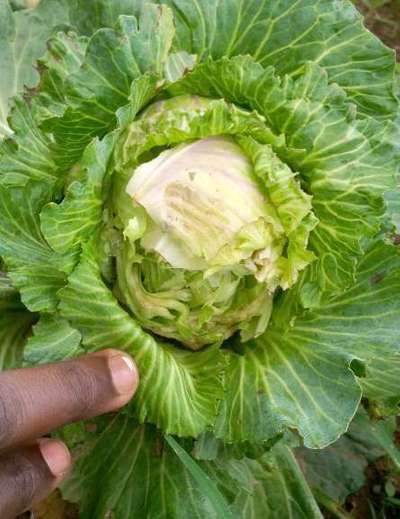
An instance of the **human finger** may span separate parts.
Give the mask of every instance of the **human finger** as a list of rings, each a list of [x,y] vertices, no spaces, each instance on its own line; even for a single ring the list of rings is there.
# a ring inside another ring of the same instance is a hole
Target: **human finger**
[[[49,439],[43,439],[31,445],[23,447],[14,452],[9,452],[0,456],[0,518],[5,519],[12,519],[46,497],[51,491],[59,485],[71,466],[71,457],[66,446],[60,441]]]
[[[11,370],[0,373],[0,450],[12,447],[41,436],[65,424],[115,410],[127,403],[132,397],[138,385],[138,371],[131,357],[121,351],[108,349],[89,355],[58,363],[29,368]]]

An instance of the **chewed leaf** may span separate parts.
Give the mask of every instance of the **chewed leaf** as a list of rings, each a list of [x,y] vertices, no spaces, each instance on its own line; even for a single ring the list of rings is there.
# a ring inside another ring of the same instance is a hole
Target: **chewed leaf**
[[[83,343],[89,351],[115,346],[133,355],[141,374],[141,383],[133,405],[141,421],[150,421],[167,432],[181,436],[196,436],[214,422],[218,403],[222,396],[222,359],[218,349],[212,348],[196,353],[178,349],[174,346],[159,342],[142,330],[138,324],[121,308],[111,292],[102,281],[98,266],[91,251],[87,250],[80,263],[70,277],[68,285],[60,294],[62,316],[66,318],[82,333]]]
[[[400,369],[400,354],[395,354],[397,355],[377,357],[369,361],[366,366],[366,375],[360,381],[363,389],[363,393],[369,400],[372,406],[376,408],[377,414],[385,416],[388,415],[397,415],[399,411],[400,399],[400,389],[399,385]]]
[[[230,355],[227,383],[228,391],[216,424],[216,435],[228,441],[248,441],[261,442],[289,426],[298,429],[307,447],[321,448],[334,441],[345,432],[358,406],[362,394],[361,383],[366,396],[397,405],[399,393],[393,382],[393,376],[396,372],[396,363],[390,368],[379,389],[374,388],[375,370],[399,352],[397,325],[400,315],[400,265],[396,248],[379,243],[372,248],[359,265],[357,283],[349,290],[294,319],[288,327],[287,310],[291,311],[293,294],[288,293],[273,314],[274,322],[263,336],[248,348],[244,356]],[[366,376],[359,381],[350,368],[350,359],[357,359],[366,363]]]
[[[302,448],[296,450],[296,456],[307,480],[315,495],[323,505],[325,496],[332,500],[332,504],[341,505],[345,503],[348,496],[358,491],[367,481],[366,475],[368,465],[387,454],[398,467],[400,452],[395,442],[395,431],[396,427],[394,419],[375,421],[368,416],[361,406],[346,434],[335,443],[325,449],[319,451]]]
[[[190,54],[184,51],[181,51],[176,53],[171,54],[165,66],[165,77],[168,82],[172,82],[176,81],[182,77],[185,73],[193,69],[196,63],[197,59],[197,55]]]
[[[361,389],[350,369],[348,360],[342,355],[327,351],[315,351],[316,344],[309,338],[303,338],[289,332],[280,331],[276,333],[268,331],[265,337],[261,339],[241,357],[231,354],[227,377],[228,390],[215,427],[216,435],[225,441],[245,441],[260,443],[274,436],[289,427],[297,429],[303,437],[306,446],[312,448],[322,448],[335,440],[345,431],[357,408],[361,397]]]
[[[77,28],[80,34],[90,36],[99,29],[104,28],[114,28],[118,22],[119,16],[123,15],[138,16],[146,3],[155,3],[148,0],[115,0],[111,3],[106,0],[91,0],[89,4],[86,0],[68,0],[70,17],[72,26]]]

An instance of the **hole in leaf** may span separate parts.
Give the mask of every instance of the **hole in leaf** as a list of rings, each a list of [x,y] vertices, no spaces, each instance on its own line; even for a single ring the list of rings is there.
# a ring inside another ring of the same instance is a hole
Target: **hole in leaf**
[[[350,364],[351,369],[357,377],[361,378],[366,377],[366,368],[365,364],[361,361],[357,359],[353,359]]]

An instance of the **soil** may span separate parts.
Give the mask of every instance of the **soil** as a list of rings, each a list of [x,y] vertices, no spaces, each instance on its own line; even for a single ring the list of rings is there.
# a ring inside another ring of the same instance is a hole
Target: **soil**
[[[375,0],[375,3],[383,4],[381,7],[377,8],[372,7],[373,1],[359,0],[356,3],[358,7],[365,17],[367,26],[373,32],[388,46],[395,49],[397,53],[398,60],[400,60],[400,0],[394,0],[386,2],[382,0],[379,2]]]
[[[400,515],[399,501],[400,489],[400,482],[399,477],[390,461],[386,458],[380,458],[374,463],[368,466],[365,472],[367,479],[367,483],[356,493],[347,498],[344,508],[352,519],[398,519]]]

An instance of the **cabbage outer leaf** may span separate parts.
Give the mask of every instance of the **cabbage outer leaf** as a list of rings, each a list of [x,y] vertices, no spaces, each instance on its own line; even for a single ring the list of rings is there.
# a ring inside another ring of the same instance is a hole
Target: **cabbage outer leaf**
[[[95,434],[87,442],[93,446],[78,461],[73,477],[64,486],[64,496],[73,501],[80,500],[82,518],[89,518],[95,514],[100,517],[110,510],[118,519],[142,514],[150,519],[160,517],[160,510],[163,517],[205,517],[220,518],[212,501],[176,455],[153,428],[146,426],[139,426],[127,417],[119,416],[107,424],[100,435]],[[223,457],[209,462],[197,461],[198,466],[224,496],[234,518],[273,517],[278,513],[286,517],[306,517],[310,519],[322,519],[320,511],[289,447],[282,445],[274,448],[272,452],[257,460],[245,458],[238,460]],[[104,463],[108,464],[110,469],[104,478]],[[188,450],[191,444],[183,444]]]
[[[86,351],[100,350],[113,344],[133,355],[141,374],[141,383],[133,405],[141,421],[149,420],[168,433],[184,436],[196,436],[213,423],[217,412],[217,404],[223,395],[222,376],[223,364],[219,349],[210,347],[200,352],[183,351],[173,346],[159,342],[145,332],[141,328],[122,308],[102,280],[92,245],[85,253],[80,263],[70,277],[68,287],[60,291],[61,307],[61,315],[81,331]],[[83,304],[86,310],[82,312]]]
[[[228,391],[216,423],[216,435],[226,441],[245,440],[256,442],[279,433],[287,427],[297,427],[307,447],[322,448],[336,440],[354,416],[361,398],[363,384],[366,394],[381,401],[384,395],[392,395],[391,406],[398,400],[398,391],[393,386],[393,372],[396,373],[397,361],[387,375],[382,375],[382,387],[375,389],[377,369],[399,355],[398,333],[400,276],[399,251],[391,245],[376,243],[359,264],[356,284],[342,294],[321,302],[313,308],[302,311],[297,291],[302,291],[301,281],[294,290],[287,293],[275,308],[268,332],[254,342],[252,349],[241,356],[226,352],[229,364],[226,387]],[[364,373],[358,373],[362,378],[356,377],[354,361],[365,365]],[[299,305],[293,317],[293,305]]]
[[[25,87],[32,88],[36,87],[39,80],[39,74],[34,65],[45,51],[47,41],[57,25],[68,22],[63,3],[56,0],[46,0],[42,6],[35,10],[23,10],[16,12],[12,11],[8,0],[0,0],[0,60],[2,68],[2,73],[0,81],[0,139],[11,135],[12,131],[8,124],[7,119],[12,98],[23,91]]]
[[[0,371],[20,367],[22,362],[24,347],[31,330],[32,324],[36,321],[36,316],[25,309],[21,303],[17,290],[13,288],[8,277],[2,273],[0,275]]]

